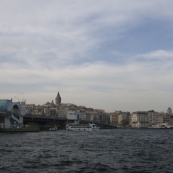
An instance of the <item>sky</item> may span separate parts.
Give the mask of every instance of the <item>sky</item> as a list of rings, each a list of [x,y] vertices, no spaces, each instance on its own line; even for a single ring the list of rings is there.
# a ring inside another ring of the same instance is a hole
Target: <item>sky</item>
[[[120,0],[60,0],[14,0],[0,0],[0,99],[13,99],[13,101],[21,101],[26,100],[26,104],[42,104],[54,100],[59,90],[62,99],[62,103],[72,103],[78,105],[99,109],[103,109],[107,112],[111,112],[119,110],[132,112],[153,110],[166,112],[168,107],[173,107],[173,0]]]

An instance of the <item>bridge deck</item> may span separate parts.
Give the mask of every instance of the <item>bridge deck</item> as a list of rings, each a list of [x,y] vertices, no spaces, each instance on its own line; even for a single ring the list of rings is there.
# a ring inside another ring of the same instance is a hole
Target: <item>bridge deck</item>
[[[62,120],[66,121],[67,119],[63,117],[58,117],[50,116],[38,115],[28,114],[30,115],[26,114],[26,115],[22,117],[26,119],[28,118],[29,119],[39,119],[52,120]]]

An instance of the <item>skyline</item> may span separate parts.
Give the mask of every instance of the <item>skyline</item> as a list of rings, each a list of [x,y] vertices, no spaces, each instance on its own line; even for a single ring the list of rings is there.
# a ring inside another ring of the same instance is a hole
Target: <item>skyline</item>
[[[153,110],[166,112],[167,108],[173,106],[173,47],[173,10],[172,12],[173,3],[171,0],[166,1],[162,0],[144,1],[132,0],[128,2],[124,0],[120,2],[116,0],[102,0],[84,1],[70,0],[59,1],[52,0],[51,2],[44,0],[33,1],[17,0],[14,2],[7,0],[2,0],[0,3],[0,91],[1,99],[12,99],[17,102],[17,96],[20,100],[25,99],[27,103],[42,104],[54,100],[59,90],[62,99],[62,103],[71,103],[97,109],[103,109],[110,113],[115,110],[128,111],[132,112],[141,110],[144,111]]]

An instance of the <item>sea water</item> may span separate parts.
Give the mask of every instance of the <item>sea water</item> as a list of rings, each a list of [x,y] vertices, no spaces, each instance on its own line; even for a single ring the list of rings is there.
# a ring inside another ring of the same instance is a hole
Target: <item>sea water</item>
[[[86,132],[60,131],[50,131],[34,133],[0,133],[0,173],[55,173],[100,173],[104,172],[109,173],[173,173],[173,129],[115,129],[113,130],[101,130],[98,132]]]

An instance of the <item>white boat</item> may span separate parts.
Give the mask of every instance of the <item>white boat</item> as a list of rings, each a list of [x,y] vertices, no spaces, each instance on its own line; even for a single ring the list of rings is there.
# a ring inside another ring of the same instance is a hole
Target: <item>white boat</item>
[[[152,128],[166,129],[169,128],[167,129],[172,128],[173,128],[173,126],[166,123],[165,124],[157,125],[153,125]]]
[[[93,131],[99,131],[100,129],[100,127],[99,127],[94,124],[92,124],[93,126]]]
[[[100,127],[98,127],[94,124],[90,124],[90,123],[86,125],[84,123],[83,125],[78,123],[74,123],[70,124],[67,124],[66,126],[66,130],[73,131],[99,131],[100,129]]]

